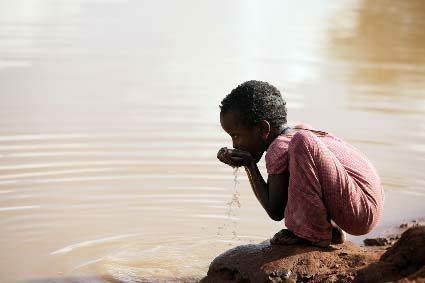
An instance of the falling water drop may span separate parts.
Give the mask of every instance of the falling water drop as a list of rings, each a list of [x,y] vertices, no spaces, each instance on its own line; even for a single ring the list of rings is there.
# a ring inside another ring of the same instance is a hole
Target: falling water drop
[[[237,189],[238,183],[239,185],[238,176],[239,168],[234,168],[233,173],[234,177],[234,181],[232,197],[230,201],[227,204],[228,209],[226,213],[227,217],[232,220],[232,224],[230,224],[230,225],[226,223],[218,228],[217,236],[218,235],[222,235],[226,232],[230,232],[230,235],[231,233],[233,239],[238,239],[237,232],[237,222],[236,215],[237,209],[241,207],[240,196],[240,195]]]

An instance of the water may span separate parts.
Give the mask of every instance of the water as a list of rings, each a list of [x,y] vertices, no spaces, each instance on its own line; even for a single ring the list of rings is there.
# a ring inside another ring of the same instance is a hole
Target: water
[[[229,208],[226,214],[230,217],[232,216],[236,216],[237,209],[241,207],[240,196],[240,194],[237,189],[238,179],[238,172],[239,168],[237,167],[233,169],[234,180],[234,184],[232,198],[230,202],[228,204]],[[237,218],[233,219],[233,225],[232,234],[234,239],[238,239],[237,232]]]
[[[233,192],[231,201],[228,203],[229,209],[227,213],[228,216],[235,215],[236,213],[236,209],[241,207],[241,203],[239,198],[240,196],[240,194],[237,189],[238,182],[239,184],[238,177],[239,167],[235,167],[233,170],[234,180]]]
[[[270,220],[254,196],[244,172],[239,172],[237,187],[230,168],[215,159],[216,151],[223,146],[231,147],[231,140],[220,128],[218,106],[222,98],[239,83],[251,79],[265,80],[275,84],[288,100],[289,123],[305,122],[346,139],[364,152],[377,167],[386,191],[386,210],[382,221],[375,234],[403,221],[424,216],[425,108],[424,78],[425,72],[425,4],[423,0],[395,1],[380,0],[312,1],[270,1],[265,5],[255,1],[210,1],[206,3],[173,1],[23,0],[0,0],[0,241],[1,257],[0,282],[103,282],[137,282],[144,278],[163,281],[189,281],[202,277],[215,255],[236,245],[262,241],[281,229],[284,224]],[[225,224],[227,231],[217,236],[217,228]],[[351,237],[359,242],[363,237]],[[260,171],[265,171],[261,160]]]
[[[238,179],[238,175],[239,167],[235,167],[233,170],[234,180],[233,193],[231,199],[227,204],[228,208],[226,214],[227,218],[228,218],[227,222],[222,225],[219,226],[217,231],[217,235],[221,236],[226,234],[230,232],[232,235],[234,240],[238,240],[237,231],[237,224],[238,220],[237,215],[237,211],[241,206],[240,198],[240,194],[237,189],[237,186],[239,182]],[[230,220],[232,224],[230,225],[229,226],[228,220]]]

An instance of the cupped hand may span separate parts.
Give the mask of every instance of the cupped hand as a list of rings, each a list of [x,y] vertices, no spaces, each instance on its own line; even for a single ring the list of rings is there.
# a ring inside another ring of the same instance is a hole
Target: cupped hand
[[[219,150],[217,154],[217,158],[222,162],[232,167],[234,167],[249,166],[254,160],[252,156],[249,152],[237,149],[229,149],[226,147],[224,147]]]

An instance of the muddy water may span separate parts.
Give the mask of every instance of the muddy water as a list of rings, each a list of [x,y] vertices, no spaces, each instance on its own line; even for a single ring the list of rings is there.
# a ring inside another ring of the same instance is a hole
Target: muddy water
[[[425,178],[423,172],[425,161],[425,2],[421,0],[397,1],[331,1],[286,3],[274,1],[262,5],[254,1],[212,1],[202,4],[197,1],[112,1],[78,0],[74,1],[0,0],[0,281],[5,282],[134,282],[175,280],[188,281],[201,277],[216,254],[238,244],[261,241],[282,228],[283,224],[269,220],[251,191],[243,169],[239,172],[237,189],[240,206],[228,213],[235,190],[232,169],[218,163],[214,155],[221,146],[231,146],[229,138],[219,128],[218,105],[222,97],[240,82],[250,79],[268,80],[280,88],[288,101],[290,123],[304,121],[343,137],[366,153],[380,172],[387,193],[386,212],[375,234],[401,221],[425,215]],[[219,227],[229,227],[222,233],[218,233]]]

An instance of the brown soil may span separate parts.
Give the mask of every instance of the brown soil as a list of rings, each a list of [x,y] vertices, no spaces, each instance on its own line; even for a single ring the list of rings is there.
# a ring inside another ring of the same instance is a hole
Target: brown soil
[[[353,282],[384,282],[400,280],[400,282],[425,282],[425,226],[419,226],[417,227],[411,228],[402,234],[400,239],[383,254],[378,262],[374,263],[359,271],[355,281]]]
[[[408,229],[393,246],[383,246],[362,248],[349,242],[339,245],[333,245],[327,248],[321,248],[303,245],[282,246],[278,245],[271,245],[269,241],[254,245],[245,245],[234,248],[218,256],[211,264],[207,276],[200,281],[204,283],[215,282],[342,282],[425,282],[425,226],[416,226]]]

